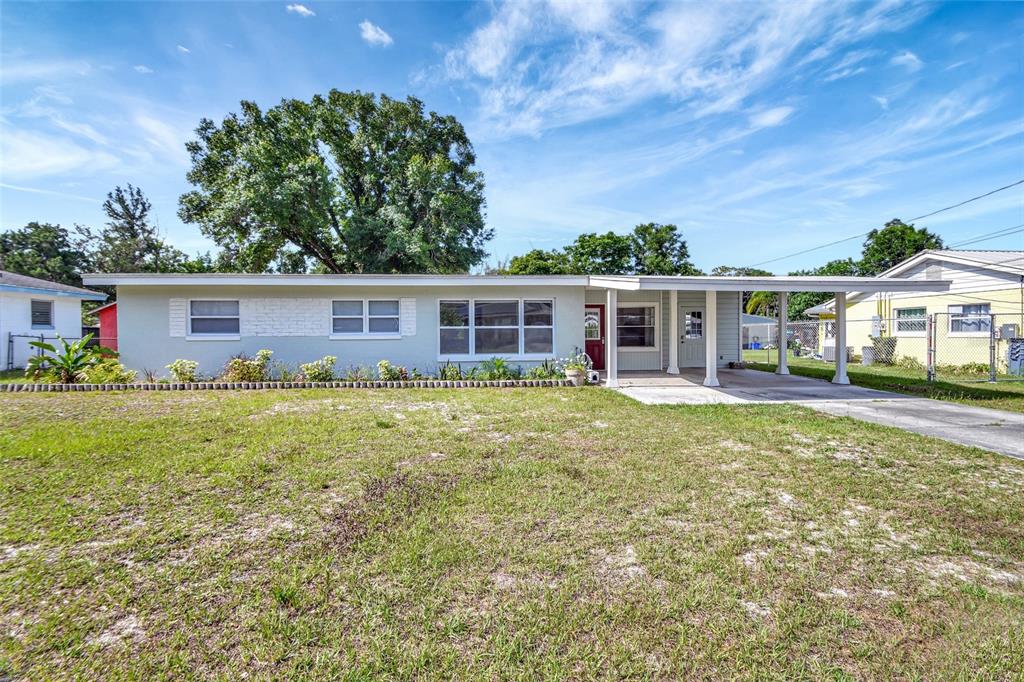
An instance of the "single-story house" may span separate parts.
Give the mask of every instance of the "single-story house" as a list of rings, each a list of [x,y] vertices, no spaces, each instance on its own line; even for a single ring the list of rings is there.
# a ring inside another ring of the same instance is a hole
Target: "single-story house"
[[[774,318],[752,314],[742,313],[741,319],[742,331],[742,349],[762,348],[774,342],[777,337],[778,319]]]
[[[718,386],[717,368],[741,359],[741,293],[750,290],[778,291],[785,320],[786,292],[809,290],[836,292],[906,290],[941,292],[949,287],[943,280],[913,281],[892,278],[792,277],[559,276],[148,274],[86,274],[86,284],[117,287],[119,357],[132,369],[160,370],[178,358],[198,361],[202,374],[215,375],[232,355],[268,348],[276,358],[293,366],[329,355],[337,356],[339,366],[374,366],[380,359],[430,372],[446,361],[471,365],[497,356],[523,368],[585,349],[610,386],[618,385],[618,371],[645,370],[677,374],[682,367],[704,368],[706,385]],[[847,383],[845,362],[837,367],[837,382]]]
[[[82,327],[81,302],[85,300],[103,301],[107,295],[95,291],[52,282],[16,273],[0,270],[0,369],[11,369],[23,367],[31,355],[37,352],[28,342],[43,339],[51,342],[58,335],[68,339],[77,339],[81,337]]]
[[[927,361],[927,318],[932,315],[936,364],[963,365],[970,363],[989,364],[990,336],[995,336],[997,358],[1003,358],[1009,338],[1024,335],[1024,251],[925,250],[883,272],[879,277],[921,282],[947,280],[951,284],[947,291],[930,293],[912,290],[852,293],[846,300],[848,343],[859,354],[862,348],[874,346],[877,339],[887,339],[888,353],[897,358],[911,358],[924,365]],[[807,315],[820,320],[819,344],[829,344],[833,338],[832,322],[836,314],[836,300],[832,299],[806,311]]]

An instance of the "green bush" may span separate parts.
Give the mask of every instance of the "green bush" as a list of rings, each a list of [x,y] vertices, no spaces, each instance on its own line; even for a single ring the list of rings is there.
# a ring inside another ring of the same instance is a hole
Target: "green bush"
[[[553,362],[549,360],[545,360],[541,365],[534,366],[527,371],[525,376],[529,379],[552,379],[564,377],[564,372]]]
[[[334,369],[337,359],[335,356],[325,356],[322,359],[300,365],[301,373],[306,381],[317,382],[329,382],[334,380]]]
[[[83,373],[85,383],[102,384],[129,384],[135,381],[137,374],[134,370],[130,370],[113,358],[108,358],[87,368]]]
[[[192,383],[197,381],[198,361],[182,359],[177,359],[166,367],[174,378],[176,382],[183,383]]]
[[[53,345],[44,341],[30,341],[29,345],[43,352],[39,355],[33,355],[28,361],[25,374],[36,382],[74,384],[84,380],[86,370],[107,359],[117,357],[117,352],[103,346],[88,346],[94,335],[89,334],[71,344],[58,334],[57,339],[61,345],[60,351]]]
[[[381,381],[404,381],[409,380],[409,373],[406,367],[394,365],[387,360],[382,360],[377,364],[378,376]]]
[[[354,365],[349,367],[345,372],[344,376],[344,380],[348,382],[372,381],[374,379],[372,371],[368,368]]]
[[[457,381],[462,380],[464,376],[460,366],[449,361],[447,361],[439,367],[438,374],[438,379],[446,381]]]
[[[266,349],[260,349],[253,358],[241,354],[230,359],[224,368],[223,379],[228,382],[259,382],[268,380],[270,358],[273,352]]]
[[[898,356],[893,364],[897,367],[904,369],[925,372],[925,366],[913,356]]]
[[[489,381],[507,380],[518,378],[523,374],[521,368],[510,366],[505,359],[497,357],[493,357],[485,361],[481,362],[475,373],[476,377],[482,380]]]

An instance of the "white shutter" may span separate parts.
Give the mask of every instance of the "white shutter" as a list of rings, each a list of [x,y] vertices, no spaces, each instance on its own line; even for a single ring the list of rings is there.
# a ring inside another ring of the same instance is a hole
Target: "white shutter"
[[[172,337],[185,337],[187,328],[186,311],[186,299],[180,298],[169,299],[169,335]]]
[[[400,306],[400,331],[402,336],[414,336],[416,333],[416,298],[399,298]]]

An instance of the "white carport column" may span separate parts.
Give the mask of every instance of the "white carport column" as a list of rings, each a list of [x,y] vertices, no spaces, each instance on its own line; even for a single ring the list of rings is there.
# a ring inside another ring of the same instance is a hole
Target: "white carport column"
[[[850,384],[847,374],[847,325],[846,292],[837,292],[835,298],[835,322],[836,326],[835,335],[835,354],[836,366],[835,373],[832,383],[846,385]]]
[[[717,376],[717,292],[709,289],[706,294],[705,316],[703,333],[705,341],[705,346],[706,365],[703,386],[716,387],[720,386]]]
[[[617,368],[617,289],[607,289],[606,312],[605,316],[606,324],[606,358],[605,362],[606,372],[606,386],[610,388],[618,387]]]
[[[667,369],[667,374],[680,374],[678,358],[679,344],[678,336],[679,334],[678,319],[678,290],[670,290],[670,318],[668,339],[669,347],[669,361]]]
[[[788,292],[779,292],[778,297],[778,348],[779,358],[775,374],[786,375],[790,374],[788,367],[788,340],[787,333],[788,311]]]

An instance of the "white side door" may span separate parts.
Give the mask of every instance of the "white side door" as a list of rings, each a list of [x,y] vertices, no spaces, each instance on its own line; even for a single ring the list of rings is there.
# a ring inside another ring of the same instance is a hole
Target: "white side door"
[[[680,347],[679,352],[680,367],[704,367],[705,363],[706,351],[704,336],[704,307],[682,304],[679,308],[678,314],[679,326],[678,335]]]

